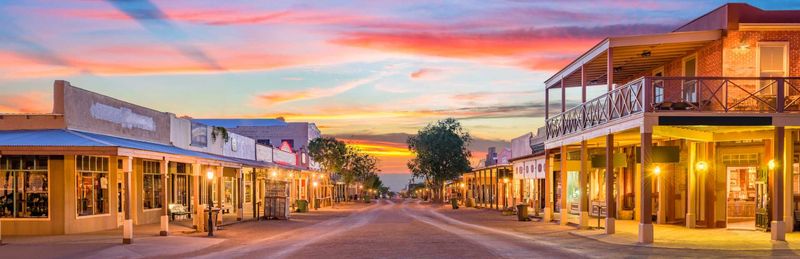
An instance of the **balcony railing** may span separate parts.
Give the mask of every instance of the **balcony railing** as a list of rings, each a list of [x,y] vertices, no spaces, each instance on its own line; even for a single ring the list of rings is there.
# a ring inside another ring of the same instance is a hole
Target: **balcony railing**
[[[766,113],[800,112],[800,77],[642,77],[570,109],[549,118],[546,122],[547,135],[548,139],[574,133],[644,112],[708,112],[731,113],[737,112]]]

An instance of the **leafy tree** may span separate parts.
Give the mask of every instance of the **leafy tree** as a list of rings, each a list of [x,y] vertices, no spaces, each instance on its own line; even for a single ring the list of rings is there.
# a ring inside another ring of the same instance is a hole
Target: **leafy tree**
[[[472,153],[468,150],[468,146],[472,139],[469,133],[464,129],[458,121],[452,118],[448,118],[426,126],[418,131],[417,135],[410,136],[407,141],[408,147],[416,156],[406,164],[415,178],[423,178],[432,188],[435,202],[442,202],[442,188],[446,180],[454,180],[462,174],[471,170],[469,159]]]
[[[365,181],[369,176],[374,174],[379,171],[377,166],[378,162],[377,159],[332,137],[313,139],[309,145],[309,156],[315,161],[319,162],[322,166],[324,171],[329,174],[338,174],[343,182],[348,186],[355,182],[360,182],[366,187]],[[349,198],[349,193],[343,194]]]

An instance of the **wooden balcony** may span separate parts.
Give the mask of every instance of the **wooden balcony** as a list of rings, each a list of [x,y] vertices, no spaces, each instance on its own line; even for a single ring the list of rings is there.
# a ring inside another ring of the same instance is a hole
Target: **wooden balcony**
[[[641,77],[557,115],[549,117],[546,121],[547,138],[552,139],[600,126],[646,112],[659,113],[677,112],[718,113],[800,113],[800,77]]]

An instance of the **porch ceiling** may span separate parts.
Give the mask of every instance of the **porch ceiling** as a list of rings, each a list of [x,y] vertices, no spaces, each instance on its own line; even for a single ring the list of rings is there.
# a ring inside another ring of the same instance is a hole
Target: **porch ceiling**
[[[615,84],[623,84],[634,77],[644,72],[660,67],[670,61],[690,53],[721,37],[721,31],[716,30],[712,31],[685,32],[608,38],[583,55],[558,73],[546,81],[547,88],[559,88],[562,77],[565,87],[581,87],[581,67],[583,67],[587,85],[605,85],[607,80],[607,58],[608,49],[612,50],[612,63],[615,70],[613,74]]]

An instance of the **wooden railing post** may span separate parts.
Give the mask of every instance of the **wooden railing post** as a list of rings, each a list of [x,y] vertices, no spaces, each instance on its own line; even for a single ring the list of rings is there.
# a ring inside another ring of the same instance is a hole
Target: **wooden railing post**
[[[780,113],[784,113],[785,101],[785,90],[784,88],[785,78],[779,78],[777,79],[776,80],[777,89],[776,98],[776,112]]]
[[[652,78],[650,77],[644,77],[641,92],[642,90],[642,101],[643,111],[648,112],[652,112],[653,110],[652,103],[653,105],[653,95],[654,93],[652,83]]]

